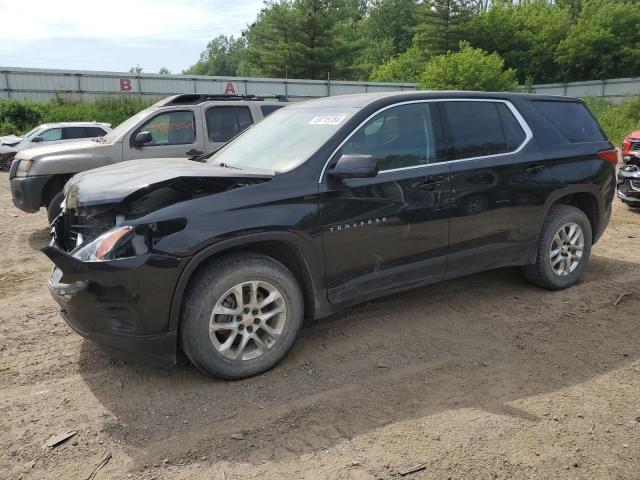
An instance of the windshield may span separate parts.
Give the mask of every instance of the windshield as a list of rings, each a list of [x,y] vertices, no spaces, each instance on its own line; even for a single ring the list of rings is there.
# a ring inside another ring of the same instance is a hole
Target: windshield
[[[265,169],[280,172],[291,170],[305,161],[345,123],[357,110],[352,108],[283,108],[273,113],[241,134],[209,159],[208,163],[223,163],[230,166]]]
[[[120,124],[115,128],[108,133],[104,137],[98,138],[104,143],[113,143],[119,137],[130,130],[134,126],[148,116],[152,112],[156,109],[145,109],[129,118]]]
[[[41,126],[39,126],[34,128],[20,137],[27,139],[28,139],[32,136],[33,136],[39,131],[40,127]]]

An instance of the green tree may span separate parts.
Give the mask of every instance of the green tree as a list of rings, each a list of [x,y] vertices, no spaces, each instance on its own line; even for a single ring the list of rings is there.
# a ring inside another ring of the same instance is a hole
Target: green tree
[[[637,76],[640,72],[640,1],[615,1],[591,0],[584,3],[576,25],[571,28],[566,38],[560,42],[556,51],[556,60],[566,74],[568,80],[586,80]]]
[[[369,79],[372,71],[395,56],[401,54],[411,47],[414,29],[417,21],[417,12],[418,6],[416,0],[373,0],[369,5],[366,16],[361,20],[358,31],[360,36],[365,39],[365,44],[355,61],[356,79]]]
[[[490,52],[495,52],[504,58],[507,65],[517,70],[520,82],[524,82],[529,76],[537,83],[553,82],[563,80],[564,76],[555,59],[555,53],[559,44],[566,36],[571,24],[570,14],[567,10],[541,0],[537,0],[517,6],[509,4],[497,4],[475,16],[467,25],[467,40],[474,46]]]
[[[432,57],[427,63],[426,68],[420,79],[419,87],[422,89],[443,90],[514,91],[517,86],[516,73],[513,69],[504,69],[504,60],[495,52],[490,54],[478,48],[474,48],[467,42],[461,41],[459,47],[459,52],[443,54]]]
[[[370,79],[375,81],[392,82],[396,81],[405,82],[419,82],[421,75],[424,71],[426,62],[423,54],[417,46],[413,46],[401,54],[392,58],[388,61],[374,69],[371,75]]]
[[[200,75],[223,76],[233,76],[244,75],[246,72],[245,64],[246,48],[246,43],[243,37],[236,38],[233,36],[220,35],[209,42],[196,63],[184,71],[185,74]]]
[[[130,67],[129,72],[129,73],[136,74],[140,75],[143,71],[143,67],[142,67],[138,64],[135,66]]]
[[[326,78],[328,73],[334,78],[350,79],[355,76],[354,65],[356,57],[366,41],[358,32],[359,21],[363,13],[362,7],[358,0],[282,0],[268,3],[265,8],[260,12],[256,21],[245,33],[247,41],[247,56],[252,68],[252,74],[277,77],[293,77],[315,79]]]
[[[162,75],[170,75],[171,73],[170,69],[164,66],[160,68],[158,73]]]
[[[466,26],[473,15],[476,4],[471,0],[426,0],[420,7],[418,14],[418,21],[415,31],[413,43],[425,53],[426,58],[435,55],[440,55],[457,49],[460,41],[466,38]]]

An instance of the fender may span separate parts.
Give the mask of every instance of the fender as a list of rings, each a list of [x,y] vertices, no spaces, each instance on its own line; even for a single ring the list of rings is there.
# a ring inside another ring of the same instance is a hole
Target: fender
[[[293,247],[297,254],[298,263],[302,266],[302,274],[306,283],[310,288],[313,299],[313,312],[308,312],[308,316],[314,318],[317,312],[321,311],[326,301],[322,293],[323,277],[323,264],[310,244],[297,234],[290,232],[261,232],[241,236],[222,241],[205,247],[193,256],[182,271],[173,294],[168,327],[169,331],[176,330],[178,326],[182,302],[185,290],[192,275],[201,264],[216,255],[230,249],[253,243],[272,241],[285,243]]]
[[[544,220],[555,203],[562,198],[573,194],[584,193],[590,194],[595,199],[598,210],[598,214],[599,230],[603,217],[603,203],[599,193],[600,193],[599,186],[594,184],[581,184],[579,185],[569,185],[563,188],[554,191],[547,197],[542,214],[538,221],[538,231],[541,231]],[[530,262],[533,263],[535,260],[539,238],[535,243],[533,248],[529,255]],[[593,238],[597,239],[597,232],[593,231]]]

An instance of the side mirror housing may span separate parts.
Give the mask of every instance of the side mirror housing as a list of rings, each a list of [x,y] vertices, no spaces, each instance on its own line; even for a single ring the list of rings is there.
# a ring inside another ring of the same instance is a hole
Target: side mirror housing
[[[30,140],[32,144],[33,143],[38,143],[43,142],[43,138],[40,136],[35,136]]]
[[[344,179],[353,178],[368,178],[375,177],[378,173],[378,168],[377,161],[372,155],[356,154],[343,154],[340,158],[335,166],[329,173],[333,177]]]
[[[153,138],[150,132],[144,131],[137,133],[134,139],[134,145],[138,147],[140,147],[144,145],[153,141]]]

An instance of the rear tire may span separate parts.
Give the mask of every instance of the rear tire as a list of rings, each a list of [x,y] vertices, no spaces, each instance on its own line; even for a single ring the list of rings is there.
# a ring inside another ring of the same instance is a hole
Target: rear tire
[[[48,204],[47,209],[48,220],[50,224],[57,218],[61,211],[61,204],[64,199],[64,195],[63,191],[61,191],[55,195]]]
[[[588,262],[592,244],[592,231],[590,223],[586,215],[580,209],[566,205],[560,205],[552,208],[548,214],[541,231],[536,252],[536,259],[534,264],[523,267],[524,276],[533,284],[551,290],[558,290],[566,288],[574,284],[581,276]]]
[[[304,306],[302,292],[295,278],[287,268],[270,257],[255,253],[232,254],[213,261],[197,272],[189,285],[189,291],[185,299],[181,315],[180,336],[183,350],[194,365],[204,373],[227,379],[241,379],[261,373],[274,367],[290,350],[303,323]]]

